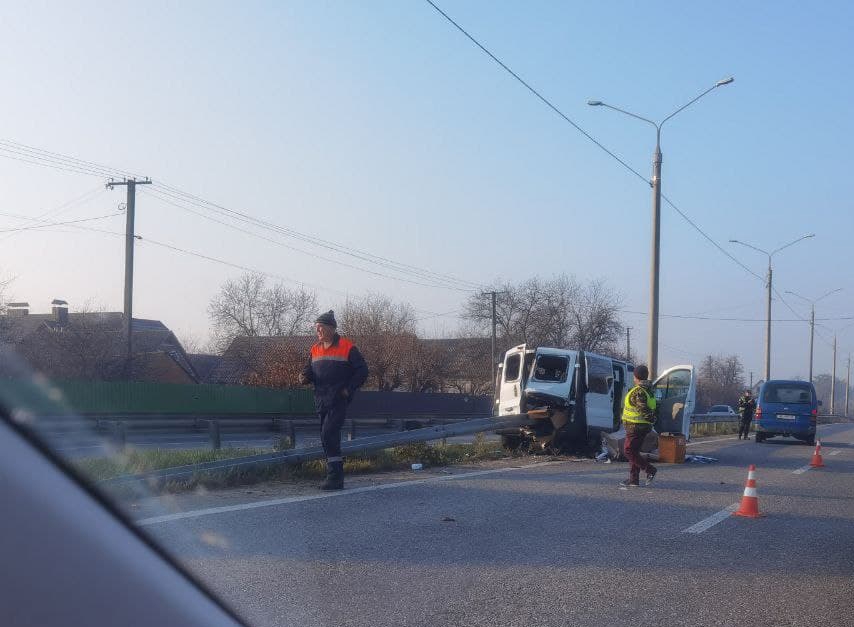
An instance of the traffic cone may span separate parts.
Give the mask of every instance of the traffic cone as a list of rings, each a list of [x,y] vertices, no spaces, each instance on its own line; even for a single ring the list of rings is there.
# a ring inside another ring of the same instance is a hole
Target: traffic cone
[[[811,467],[816,468],[824,467],[823,461],[821,453],[821,443],[817,439],[816,445],[812,459],[810,465]]]
[[[755,473],[755,465],[750,465],[748,471],[748,476],[742,500],[739,509],[732,515],[745,517],[756,518],[762,516],[759,511],[758,500],[756,488]]]

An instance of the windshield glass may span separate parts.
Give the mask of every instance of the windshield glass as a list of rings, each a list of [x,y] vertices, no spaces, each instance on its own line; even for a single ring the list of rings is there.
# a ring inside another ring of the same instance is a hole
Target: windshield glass
[[[568,375],[568,361],[567,357],[544,354],[539,354],[536,359],[532,378],[539,381],[548,382],[566,382]]]

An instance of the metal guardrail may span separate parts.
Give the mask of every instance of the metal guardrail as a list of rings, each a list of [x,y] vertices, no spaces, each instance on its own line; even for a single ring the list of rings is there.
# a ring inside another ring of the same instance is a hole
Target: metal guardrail
[[[199,474],[207,474],[225,471],[243,467],[261,467],[294,464],[321,458],[325,455],[321,447],[311,447],[274,453],[264,454],[170,468],[133,475],[126,475],[101,481],[98,485],[107,486],[132,485],[156,487],[172,480]],[[405,444],[443,439],[521,425],[529,420],[526,414],[498,417],[479,418],[407,431],[362,438],[347,442],[342,442],[342,454],[347,455],[384,449]]]
[[[250,467],[260,468],[272,466],[294,464],[322,458],[325,454],[320,446],[285,451],[162,469],[134,475],[126,475],[100,481],[101,486],[157,487],[169,481],[195,475],[212,474]],[[342,443],[342,454],[347,455],[385,449],[410,443],[431,441],[518,426],[529,421],[527,413],[508,416],[477,418],[423,428],[355,439]],[[727,423],[737,422],[738,417],[699,415],[692,418],[692,424]],[[850,422],[849,417],[825,415],[819,417],[819,422],[825,424],[831,422]]]

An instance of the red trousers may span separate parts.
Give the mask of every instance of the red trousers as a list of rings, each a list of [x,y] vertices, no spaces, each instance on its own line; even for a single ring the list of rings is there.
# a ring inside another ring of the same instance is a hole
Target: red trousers
[[[648,472],[654,467],[639,453],[645,436],[651,431],[651,426],[645,425],[634,425],[626,424],[626,435],[624,447],[624,453],[629,462],[630,466],[629,481],[638,483],[641,470]]]

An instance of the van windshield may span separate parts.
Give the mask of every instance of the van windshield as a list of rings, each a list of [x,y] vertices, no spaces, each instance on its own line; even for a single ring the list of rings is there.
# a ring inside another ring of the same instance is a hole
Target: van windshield
[[[538,355],[537,358],[532,379],[547,382],[565,382],[567,379],[568,361],[566,357],[553,355]]]
[[[762,399],[764,402],[781,403],[811,403],[811,386],[807,383],[787,382],[774,383],[772,382],[765,385]]]

